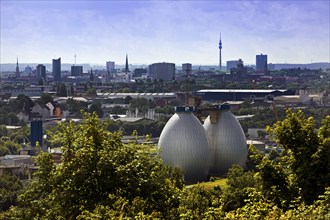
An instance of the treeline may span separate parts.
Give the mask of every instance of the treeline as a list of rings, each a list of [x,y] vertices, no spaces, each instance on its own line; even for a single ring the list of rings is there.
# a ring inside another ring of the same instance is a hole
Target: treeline
[[[330,116],[325,117],[317,132],[313,118],[307,118],[301,111],[295,112],[287,110],[285,118],[266,129],[284,150],[282,154],[262,155],[251,146],[246,170],[235,164],[227,173],[227,187],[214,186],[214,189],[208,190],[199,185],[191,187],[186,186],[180,170],[166,166],[158,156],[150,157],[151,145],[137,144],[137,135],[128,145],[121,142],[122,137],[120,132],[109,132],[107,128],[108,124],[100,122],[96,114],[84,114],[85,119],[82,124],[76,125],[72,122],[62,124],[53,136],[62,140],[62,163],[57,166],[49,153],[42,152],[35,158],[39,168],[30,183],[17,192],[17,199],[13,200],[11,208],[7,205],[1,207],[0,219],[330,219]],[[12,195],[15,190],[7,189]]]

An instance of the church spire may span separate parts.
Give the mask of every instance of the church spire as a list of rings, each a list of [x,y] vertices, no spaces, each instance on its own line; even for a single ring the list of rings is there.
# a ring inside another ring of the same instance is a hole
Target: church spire
[[[126,53],[126,60],[125,69],[125,73],[130,72],[129,70],[128,63],[128,56]]]
[[[16,71],[16,77],[19,77],[20,76],[19,71],[18,58],[17,56],[17,60]]]

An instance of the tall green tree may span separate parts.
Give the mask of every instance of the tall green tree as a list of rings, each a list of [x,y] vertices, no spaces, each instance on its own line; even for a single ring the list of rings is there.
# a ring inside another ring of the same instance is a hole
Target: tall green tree
[[[171,219],[176,218],[176,209],[179,204],[179,190],[182,186],[183,180],[182,175],[178,175],[178,171],[164,165],[158,157],[151,157],[149,146],[139,145],[135,141],[125,146],[121,141],[122,137],[121,133],[111,133],[106,130],[107,124],[99,122],[98,115],[94,114],[84,114],[84,120],[82,124],[76,125],[72,122],[62,124],[56,136],[62,136],[62,162],[59,166],[55,164],[50,153],[42,153],[35,159],[40,168],[36,173],[33,181],[19,198],[19,206],[11,210],[19,219],[23,214],[25,219],[71,219],[89,217],[97,215],[101,212],[110,212],[110,216],[134,217],[141,213],[165,219]]]
[[[58,84],[57,85],[57,91],[56,95],[60,97],[67,97],[67,92],[66,85],[64,83],[60,83]]]
[[[0,211],[4,211],[8,210],[10,206],[15,205],[16,205],[16,202],[17,196],[19,192],[22,188],[23,187],[21,181],[15,176],[7,174],[3,174],[0,179]]]
[[[96,112],[99,117],[102,118],[104,113],[103,112],[102,108],[102,104],[98,102],[99,103],[95,103],[91,104],[91,105],[88,110],[89,114],[90,113]]]
[[[324,193],[326,187],[330,186],[330,116],[328,116],[323,120],[322,125],[318,131],[316,131],[314,121],[312,117],[306,118],[302,111],[293,112],[292,110],[287,110],[285,119],[277,122],[271,127],[267,128],[268,132],[273,135],[279,146],[285,149],[287,153],[287,165],[292,173],[290,177],[297,185],[301,190],[301,194],[304,201],[308,203],[311,203],[318,198],[318,196]]]

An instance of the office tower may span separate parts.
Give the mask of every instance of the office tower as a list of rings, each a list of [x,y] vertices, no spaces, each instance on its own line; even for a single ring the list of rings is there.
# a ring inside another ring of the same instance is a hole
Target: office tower
[[[106,64],[106,70],[109,72],[113,72],[115,69],[115,62],[113,61],[107,61]]]
[[[267,55],[259,54],[261,55],[256,55],[256,69],[257,73],[264,74],[266,74],[268,69],[267,68]]]
[[[228,60],[226,65],[227,71],[229,71],[233,68],[236,68],[239,61],[237,60],[230,60],[229,62]]]
[[[44,78],[45,80],[46,76],[46,68],[43,64],[39,64],[38,66],[37,64],[36,71],[36,75],[38,79],[40,78]]]
[[[60,82],[61,80],[61,58],[57,58],[59,59],[53,59],[52,62],[52,71],[54,78],[55,82]]]
[[[237,63],[236,67],[230,69],[230,73],[232,80],[240,80],[238,81],[245,79],[247,75],[247,67],[244,67],[243,60],[241,59],[240,58],[237,62]]]
[[[165,81],[170,81],[175,79],[175,64],[173,63],[168,63],[162,62],[164,63],[156,63],[149,65],[149,75],[151,75],[153,79],[157,79],[157,80],[161,79]]]
[[[83,74],[83,66],[71,66],[71,76],[82,76]]]
[[[182,64],[182,70],[184,75],[189,76],[190,76],[190,75],[192,71],[192,64],[190,63],[186,63]]]

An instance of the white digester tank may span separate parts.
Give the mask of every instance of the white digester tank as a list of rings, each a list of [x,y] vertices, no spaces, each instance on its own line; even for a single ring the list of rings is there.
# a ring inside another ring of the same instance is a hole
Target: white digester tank
[[[193,107],[176,107],[176,112],[169,120],[165,126],[160,136],[158,144],[160,155],[164,162],[165,163],[171,166],[180,168],[183,172],[185,181],[188,183],[194,183],[207,180],[210,165],[211,153],[205,130],[201,123],[193,113],[194,109]]]
[[[246,142],[246,138],[243,130],[240,124],[233,114],[230,111],[230,105],[224,104],[220,105],[216,111],[212,111],[205,121],[204,125],[207,135],[211,149],[211,153],[212,157],[211,160],[210,175],[220,176],[226,174],[229,168],[234,164],[238,164],[244,168],[248,155],[248,151]]]

